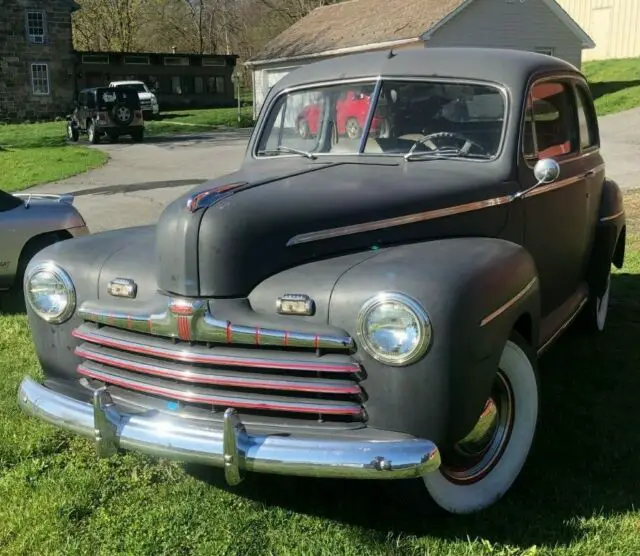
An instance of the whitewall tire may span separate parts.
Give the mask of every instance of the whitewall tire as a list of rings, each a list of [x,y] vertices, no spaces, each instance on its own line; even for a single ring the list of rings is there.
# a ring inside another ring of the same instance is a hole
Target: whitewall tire
[[[498,501],[509,489],[519,474],[528,456],[534,437],[538,420],[539,392],[534,353],[522,338],[514,333],[505,346],[501,356],[491,395],[478,422],[472,431],[451,450],[444,451],[440,468],[434,472],[425,474],[423,478],[427,491],[436,504],[446,511],[456,514],[464,514],[482,510]]]

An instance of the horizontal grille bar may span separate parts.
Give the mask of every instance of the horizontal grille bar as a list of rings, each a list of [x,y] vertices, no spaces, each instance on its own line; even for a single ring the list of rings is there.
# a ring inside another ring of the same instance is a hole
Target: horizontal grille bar
[[[86,344],[82,344],[75,351],[76,355],[85,359],[106,365],[162,378],[167,378],[190,383],[232,387],[317,393],[361,395],[362,391],[358,384],[347,380],[343,380],[261,375],[216,369],[204,369],[152,360]]]
[[[179,362],[262,369],[356,374],[362,371],[360,365],[353,361],[332,361],[328,359],[318,357],[303,359],[296,359],[287,354],[283,356],[275,357],[247,355],[233,355],[216,352],[215,348],[211,349],[197,346],[188,348],[176,346],[160,346],[150,345],[150,339],[145,337],[148,343],[143,344],[125,337],[116,330],[104,329],[90,328],[85,325],[72,331],[74,337],[85,341],[133,353],[158,357]]]
[[[364,418],[363,409],[359,404],[345,401],[321,400],[316,401],[265,395],[251,394],[244,394],[233,392],[218,392],[211,389],[194,387],[186,390],[182,387],[175,387],[159,381],[149,380],[129,372],[111,368],[97,363],[85,362],[78,366],[78,374],[106,383],[137,391],[165,397],[171,400],[178,400],[186,402],[205,404],[227,408],[228,407],[324,415],[348,415],[354,417]]]
[[[160,308],[157,313],[134,311],[129,313],[109,311],[89,303],[84,303],[78,310],[78,315],[84,320],[121,329],[195,342],[207,342],[225,345],[248,345],[256,347],[272,347],[316,349],[350,351],[355,347],[354,340],[349,335],[320,334],[250,325],[244,325],[217,318],[211,313],[206,299],[191,300],[179,298],[168,298],[166,307]],[[246,320],[255,320],[256,314],[247,310]]]

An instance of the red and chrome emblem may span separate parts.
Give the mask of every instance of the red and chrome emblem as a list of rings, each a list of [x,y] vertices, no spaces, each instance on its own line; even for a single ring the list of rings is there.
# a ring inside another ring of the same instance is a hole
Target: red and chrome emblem
[[[169,311],[176,318],[178,336],[181,340],[188,341],[192,341],[192,325],[193,317],[204,308],[204,302],[201,300],[192,300],[181,298],[172,298],[169,304]]]

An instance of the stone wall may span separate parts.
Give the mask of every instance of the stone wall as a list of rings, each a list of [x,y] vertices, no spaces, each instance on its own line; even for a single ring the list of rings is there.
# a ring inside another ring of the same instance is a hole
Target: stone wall
[[[72,2],[68,0],[0,0],[0,84],[0,121],[13,122],[43,120],[61,117],[70,112],[74,93],[74,56],[72,40],[71,17]],[[26,14],[28,10],[44,11],[46,16],[45,44],[34,44],[29,42],[26,23]],[[49,95],[37,95],[32,92],[31,63],[44,63],[48,64],[49,88]]]

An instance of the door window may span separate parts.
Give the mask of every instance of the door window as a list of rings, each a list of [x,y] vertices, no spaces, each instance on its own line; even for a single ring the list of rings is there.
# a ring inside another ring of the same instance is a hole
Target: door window
[[[534,85],[528,101],[533,121],[533,131],[538,158],[559,157],[577,152],[579,143],[577,131],[574,121],[574,99],[571,87],[565,83],[555,82],[545,82]]]
[[[598,145],[598,138],[597,127],[594,108],[590,96],[582,85],[576,85],[577,105],[577,112],[579,128],[580,142],[580,149],[586,149]]]

